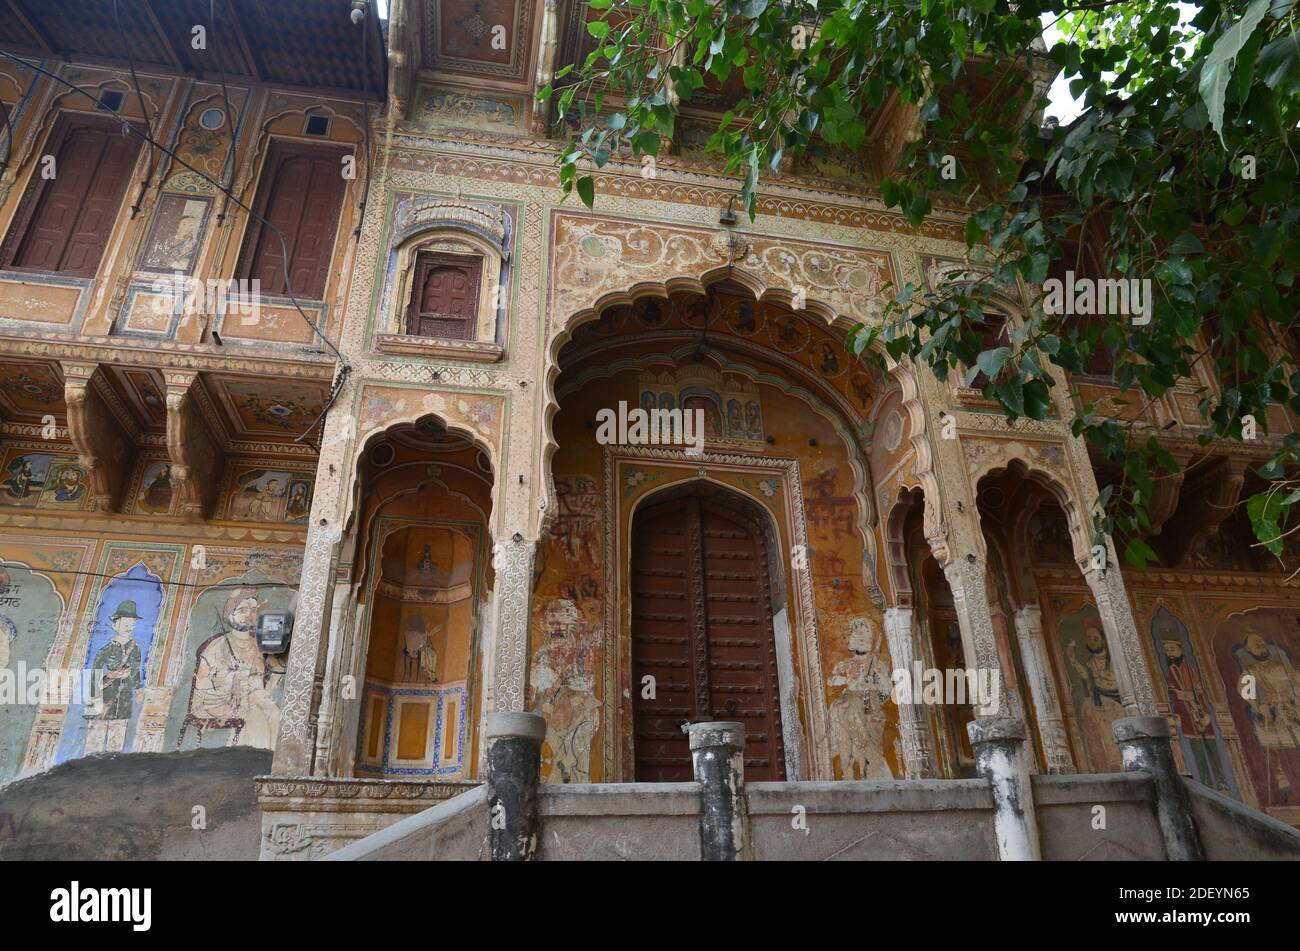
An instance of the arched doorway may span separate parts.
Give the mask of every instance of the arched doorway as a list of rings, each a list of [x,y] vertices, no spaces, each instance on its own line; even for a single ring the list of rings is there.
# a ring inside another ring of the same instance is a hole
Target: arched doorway
[[[737,494],[703,482],[653,497],[634,514],[631,547],[631,605],[634,777],[637,782],[692,780],[691,754],[682,724],[710,720],[735,720],[746,725],[745,774],[751,780],[786,779],[773,601],[771,534],[760,509]]]
[[[488,520],[491,507],[492,467],[485,451],[466,436],[448,430],[438,418],[432,416],[390,428],[369,441],[358,464],[359,494],[351,568],[352,618],[340,626],[356,632],[344,668],[354,686],[342,699],[347,719],[342,731],[342,765],[352,775],[374,778],[422,778],[452,781],[474,777],[482,699],[482,625],[494,578]]]

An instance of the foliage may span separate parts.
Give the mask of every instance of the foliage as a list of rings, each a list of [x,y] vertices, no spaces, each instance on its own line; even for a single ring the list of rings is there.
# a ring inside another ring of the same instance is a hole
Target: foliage
[[[709,144],[741,182],[742,203],[754,218],[761,175],[814,144],[878,154],[868,123],[885,109],[915,121],[915,141],[867,184],[917,228],[938,203],[967,211],[966,244],[982,268],[940,288],[898,287],[878,326],[857,337],[857,350],[878,333],[892,358],[913,357],[944,379],[958,371],[1012,418],[1045,418],[1062,369],[1080,374],[1100,346],[1110,349],[1119,388],[1145,404],[1161,399],[1176,383],[1201,380],[1202,444],[1252,437],[1252,419],[1263,434],[1270,403],[1300,411],[1300,371],[1286,352],[1296,318],[1295,271],[1299,263],[1296,131],[1300,116],[1300,49],[1294,0],[1228,0],[1191,8],[1163,0],[1104,2],[1038,0],[591,0],[603,18],[587,24],[596,48],[541,92],[577,130],[559,158],[562,186],[590,206],[596,198],[590,167],[603,168],[617,151],[655,156],[693,95],[743,79],[744,93],[722,118]],[[1081,402],[1073,427],[1125,475],[1101,500],[1095,528],[1124,540],[1127,559],[1141,565],[1156,556],[1143,541],[1154,484],[1178,466],[1143,424],[1116,418],[1114,409]],[[1009,335],[990,341],[984,315],[996,290],[1040,286],[1053,269],[1089,273],[1080,249],[1086,244],[1101,250],[1098,276],[1152,281],[1150,320],[1115,313],[1097,321],[1045,311],[1043,299]],[[1255,531],[1272,551],[1299,493],[1283,490],[1249,504]],[[1058,69],[1067,75],[1084,111],[1060,128],[1041,121],[1045,82]],[[1293,434],[1259,474],[1275,483],[1292,470],[1300,439]]]

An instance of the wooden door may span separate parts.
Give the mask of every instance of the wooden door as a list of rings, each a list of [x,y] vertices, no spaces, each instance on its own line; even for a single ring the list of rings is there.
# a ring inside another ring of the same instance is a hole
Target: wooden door
[[[481,264],[479,260],[451,254],[424,253],[418,256],[407,320],[407,334],[444,339],[473,339],[478,309]]]
[[[54,156],[53,179],[40,178],[44,163],[37,164],[36,190],[26,216],[20,217],[21,236],[8,263],[13,267],[53,271],[80,277],[94,277],[114,225],[139,152],[140,142],[134,135],[122,136],[121,125],[93,117],[64,117],[52,135],[45,154]]]
[[[285,251],[288,250],[288,274],[294,297],[319,301],[324,295],[345,189],[341,150],[306,148],[273,143],[267,155],[255,208],[283,235],[284,245],[274,230],[254,221],[250,226],[239,274],[259,281],[262,294],[285,296],[290,291],[285,279]]]
[[[690,781],[693,777],[688,738],[681,730],[682,723],[715,720],[741,721],[746,727],[745,774],[749,780],[784,780],[785,772],[767,545],[757,520],[726,500],[705,490],[643,508],[635,517],[631,558],[633,739],[636,781]],[[654,677],[654,698],[645,697],[646,676]]]

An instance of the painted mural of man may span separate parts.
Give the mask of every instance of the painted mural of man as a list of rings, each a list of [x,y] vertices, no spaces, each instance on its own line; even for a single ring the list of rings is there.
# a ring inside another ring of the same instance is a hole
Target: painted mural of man
[[[262,654],[255,635],[258,614],[262,603],[255,588],[241,586],[232,593],[222,609],[222,630],[199,646],[189,710],[190,716],[210,725],[243,721],[238,737],[239,744],[273,750],[278,731],[280,712],[272,694],[277,678],[284,674],[283,661]],[[229,745],[236,743],[236,731],[232,728]]]
[[[33,466],[30,460],[25,457],[21,457],[11,462],[9,468],[10,476],[4,483],[6,489],[11,496],[16,499],[24,499],[30,493],[35,476]]]
[[[1165,660],[1167,686],[1171,707],[1178,718],[1180,731],[1187,741],[1196,765],[1196,776],[1208,785],[1225,792],[1230,792],[1229,785],[1223,771],[1218,751],[1211,704],[1198,671],[1186,656],[1181,638],[1175,635],[1165,635],[1161,642]]]
[[[849,649],[852,656],[835,664],[827,680],[828,686],[842,686],[846,688],[831,705],[828,714],[832,753],[839,756],[843,779],[892,778],[892,772],[883,754],[883,737],[886,725],[885,702],[890,698],[892,687],[887,664],[880,664],[874,656],[880,633],[869,618],[855,618],[850,623]]]
[[[1245,639],[1232,653],[1243,674],[1253,678],[1249,684],[1243,683],[1242,690],[1256,734],[1266,755],[1268,769],[1276,780],[1280,804],[1286,804],[1294,790],[1284,762],[1284,757],[1294,762],[1294,754],[1300,751],[1300,679],[1289,653],[1277,642],[1267,641],[1254,627],[1247,627]]]
[[[1081,727],[1089,755],[1089,765],[1094,770],[1101,771],[1117,764],[1117,754],[1112,754],[1113,745],[1109,740],[1111,722],[1125,714],[1118,688],[1116,674],[1100,620],[1088,617],[1083,623],[1084,646],[1088,656],[1083,660],[1078,659],[1075,642],[1070,643],[1066,651],[1069,664],[1082,684],[1085,695],[1080,713]]]
[[[95,655],[92,661],[92,676],[99,689],[99,704],[87,708],[86,755],[101,752],[121,752],[124,748],[127,729],[137,700],[143,700],[141,677],[141,650],[133,635],[140,618],[135,601],[127,599],[119,603],[111,617],[113,636]]]

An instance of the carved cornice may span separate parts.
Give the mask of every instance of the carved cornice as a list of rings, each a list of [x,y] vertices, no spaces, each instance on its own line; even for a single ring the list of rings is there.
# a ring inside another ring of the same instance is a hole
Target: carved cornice
[[[260,777],[254,780],[258,801],[263,812],[418,812],[436,803],[450,799],[479,785],[476,781],[444,782],[354,779],[350,778]]]
[[[6,329],[0,340],[0,355],[38,357],[49,359],[118,364],[165,369],[187,369],[210,372],[223,372],[330,381],[334,373],[334,361],[327,356],[310,354],[278,355],[265,352],[234,352],[207,344],[181,344],[151,341],[143,347],[140,342],[126,339],[58,333],[28,333]]]
[[[1300,578],[1291,579],[1285,574],[1270,575],[1261,573],[1220,571],[1216,572],[1181,569],[1140,569],[1125,567],[1122,571],[1135,587],[1145,590],[1156,585],[1171,585],[1180,589],[1213,587],[1223,589],[1292,591],[1300,586]],[[1076,566],[1060,566],[1046,567],[1035,565],[1033,570],[1036,577],[1051,582],[1067,582],[1071,588],[1086,588],[1086,582]]]
[[[100,532],[113,535],[136,534],[157,538],[174,538],[187,540],[270,543],[302,545],[307,534],[307,526],[286,526],[273,528],[253,527],[243,522],[220,523],[183,521],[163,516],[141,516],[112,513],[63,511],[55,509],[29,510],[0,507],[0,530],[12,529],[91,533]]]

